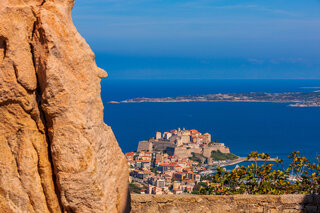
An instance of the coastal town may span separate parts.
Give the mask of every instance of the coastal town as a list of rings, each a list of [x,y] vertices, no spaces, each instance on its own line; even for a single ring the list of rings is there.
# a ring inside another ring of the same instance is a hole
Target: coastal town
[[[145,141],[140,141],[136,152],[125,153],[130,169],[130,188],[132,193],[147,194],[179,194],[196,193],[199,189],[201,184],[206,184],[210,182],[202,178],[213,173],[213,168],[235,164],[246,160],[231,153],[229,148],[217,141],[212,143],[211,134],[207,133],[203,134],[194,129],[188,130],[179,128],[162,133],[158,131],[155,136]]]

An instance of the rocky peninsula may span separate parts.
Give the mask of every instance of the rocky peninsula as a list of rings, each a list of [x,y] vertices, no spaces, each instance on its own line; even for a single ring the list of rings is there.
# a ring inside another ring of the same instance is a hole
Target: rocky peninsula
[[[289,107],[320,107],[320,91],[314,91],[312,92],[291,92],[275,93],[261,92],[239,93],[219,93],[215,94],[195,95],[190,95],[173,97],[151,98],[137,98],[129,99],[117,102],[118,101],[112,101],[108,103],[141,103],[150,102],[157,103],[161,102],[165,103],[172,102],[259,102],[282,103],[289,103]]]

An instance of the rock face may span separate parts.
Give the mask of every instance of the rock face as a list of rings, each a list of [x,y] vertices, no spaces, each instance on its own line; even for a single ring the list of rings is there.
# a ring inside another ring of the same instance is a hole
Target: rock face
[[[110,127],[103,123],[103,107],[100,95],[100,79],[107,76],[106,72],[98,68],[95,63],[94,55],[85,41],[79,34],[72,23],[71,12],[74,0],[0,0],[0,159],[0,212],[82,212],[124,212],[128,210],[128,170],[126,160],[119,147]]]

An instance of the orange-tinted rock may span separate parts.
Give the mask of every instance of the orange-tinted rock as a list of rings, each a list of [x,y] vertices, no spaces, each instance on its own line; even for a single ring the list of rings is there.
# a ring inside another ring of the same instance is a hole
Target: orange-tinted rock
[[[128,172],[126,160],[119,147],[111,129],[103,121],[103,107],[100,95],[100,78],[106,77],[106,73],[97,67],[94,60],[94,55],[85,41],[79,34],[72,23],[71,12],[73,1],[69,0],[1,0],[0,5],[0,150],[0,212],[124,212],[127,206]]]

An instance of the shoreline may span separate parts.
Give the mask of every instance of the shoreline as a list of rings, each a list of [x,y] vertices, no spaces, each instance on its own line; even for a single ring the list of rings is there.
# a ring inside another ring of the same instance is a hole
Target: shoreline
[[[320,107],[320,91],[314,91],[312,92],[290,92],[276,93],[260,92],[238,93],[222,93],[190,95],[178,96],[172,97],[150,98],[144,98],[146,97],[138,98],[133,98],[120,101],[109,101],[108,103],[112,104],[129,103],[173,103],[184,102],[182,103],[191,102],[239,102],[262,103],[286,103],[290,107]]]
[[[294,102],[290,102],[284,101],[285,102],[277,101],[263,101],[253,100],[251,101],[243,100],[200,100],[170,100],[166,101],[110,101],[106,103],[111,104],[130,104],[149,103],[187,103],[194,102],[203,103],[218,102],[222,102],[241,103],[279,103],[288,104],[287,106],[291,107],[302,108],[309,108],[320,107],[320,103],[319,105],[312,105],[303,103],[298,101]]]

